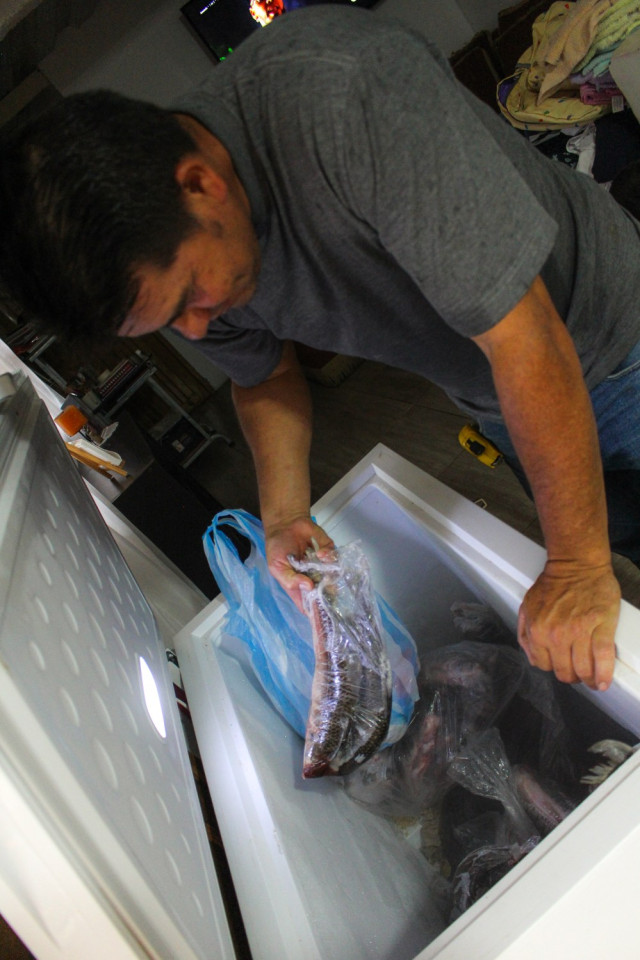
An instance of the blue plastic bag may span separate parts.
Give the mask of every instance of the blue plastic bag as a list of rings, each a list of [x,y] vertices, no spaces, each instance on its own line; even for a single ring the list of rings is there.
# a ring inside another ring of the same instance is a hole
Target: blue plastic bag
[[[241,509],[218,512],[203,538],[205,552],[212,572],[229,608],[224,630],[241,640],[249,650],[253,668],[272,704],[295,731],[304,738],[311,699],[311,688],[315,665],[311,624],[270,573],[267,566],[263,528],[259,520]],[[393,677],[391,719],[383,748],[399,740],[409,724],[418,695],[417,678],[419,664],[414,641],[388,604],[375,593]],[[228,533],[229,529],[248,539],[251,549],[244,563]]]

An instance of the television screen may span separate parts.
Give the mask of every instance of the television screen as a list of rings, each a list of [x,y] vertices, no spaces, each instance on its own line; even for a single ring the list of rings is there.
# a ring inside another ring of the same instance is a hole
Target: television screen
[[[325,2],[330,2],[367,7],[372,7],[377,0],[189,0],[181,9],[187,21],[207,47],[219,61],[224,60],[250,33],[266,25],[275,18],[293,9]]]

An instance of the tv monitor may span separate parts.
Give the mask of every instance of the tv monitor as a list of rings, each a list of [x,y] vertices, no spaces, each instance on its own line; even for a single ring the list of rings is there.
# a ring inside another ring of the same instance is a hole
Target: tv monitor
[[[181,9],[184,17],[200,39],[219,61],[226,59],[241,42],[253,32],[292,9],[328,2],[371,8],[377,0],[189,0]]]

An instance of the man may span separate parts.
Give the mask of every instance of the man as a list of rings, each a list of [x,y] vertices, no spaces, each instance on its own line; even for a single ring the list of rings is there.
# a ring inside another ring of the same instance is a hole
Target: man
[[[620,390],[635,391],[640,337],[640,228],[594,182],[540,156],[515,131],[456,84],[443,57],[421,37],[376,14],[328,6],[288,14],[248,40],[200,87],[168,113],[103,94],[73,98],[0,154],[0,241],[5,282],[27,310],[69,336],[142,335],[167,325],[199,344],[231,377],[236,408],[256,464],[270,569],[297,602],[309,582],[291,569],[286,557],[302,553],[313,535],[324,548],[331,540],[311,522],[308,468],[311,416],[308,393],[289,340],[394,364],[436,381],[502,445],[516,468],[522,467],[534,494],[549,554],[544,570],[522,603],[517,636],[532,663],[564,680],[604,689],[611,683],[620,592],[611,568],[603,462],[611,479],[615,544],[640,561],[640,518],[637,514],[640,436],[636,402]],[[628,501],[620,511],[614,495],[622,490]]]

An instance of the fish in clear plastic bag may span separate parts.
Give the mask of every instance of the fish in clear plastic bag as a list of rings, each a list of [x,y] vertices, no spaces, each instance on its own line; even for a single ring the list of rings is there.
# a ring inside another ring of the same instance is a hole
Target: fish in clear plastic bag
[[[502,646],[464,641],[462,643],[436,648],[423,657],[419,683],[420,697],[407,731],[401,740],[378,754],[345,779],[345,789],[352,798],[382,815],[395,817],[420,816],[426,807],[438,801],[450,786],[449,765],[467,738],[491,726],[520,686],[525,666],[523,655],[518,651]]]
[[[449,776],[466,789],[478,796],[495,800],[501,804],[507,817],[509,840],[513,842],[522,844],[534,838],[540,839],[539,831],[532,821],[521,801],[515,781],[513,770],[510,764],[499,732],[494,726],[469,738],[468,742],[460,748],[460,753],[452,761],[449,767]]]
[[[333,550],[326,559],[319,558],[315,550],[308,550],[303,559],[289,558],[292,567],[310,578],[315,586],[303,595],[305,608],[312,625],[315,666],[311,694],[311,703],[305,737],[303,777],[308,778],[348,773],[370,758],[384,742],[389,727],[392,703],[392,673],[371,585],[368,564],[359,544],[353,543],[345,547]]]
[[[497,846],[492,844],[474,849],[461,861],[452,880],[452,904],[449,920],[451,924],[496,883],[510,871],[512,867],[536,846],[538,839],[532,838],[520,844]]]
[[[556,785],[543,781],[531,770],[519,765],[511,767],[499,731],[495,728],[490,728],[471,738],[450,765],[449,775],[466,790],[481,798],[498,801],[503,810],[502,816],[493,813],[494,837],[477,831],[479,842],[471,847],[456,867],[452,882],[452,921],[503,876],[574,809],[576,803],[565,796]],[[487,826],[487,814],[477,819],[477,824]],[[467,834],[471,835],[475,826],[472,820],[467,826]]]
[[[576,806],[576,801],[572,798],[568,797],[558,785],[547,779],[542,777],[535,771],[526,765],[519,764],[514,766],[513,773],[515,788],[520,801],[525,811],[544,837],[567,817]]]

